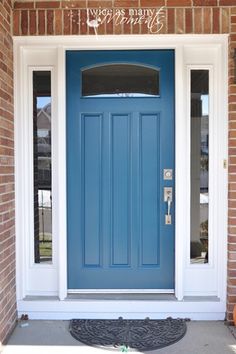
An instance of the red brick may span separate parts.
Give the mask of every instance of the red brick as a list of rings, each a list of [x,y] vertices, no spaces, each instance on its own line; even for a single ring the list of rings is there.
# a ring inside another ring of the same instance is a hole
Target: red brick
[[[229,8],[222,8],[221,11],[221,33],[229,33],[230,23],[230,13]]]
[[[203,11],[203,33],[212,33],[212,21],[213,23],[212,16],[212,9],[210,8],[204,8]]]
[[[71,34],[71,24],[72,14],[71,10],[64,10],[64,34],[67,35]]]
[[[195,9],[194,10],[194,32],[195,34],[199,34],[203,32],[203,27],[202,18],[203,20],[202,10],[201,8],[197,8]],[[209,22],[209,19],[208,20]]]
[[[192,9],[188,9],[188,7],[185,11],[185,29],[186,33],[192,33],[193,31],[192,15]]]
[[[108,0],[103,1],[93,0],[88,0],[87,7],[90,8],[105,8],[107,9],[112,8],[112,1],[106,1]]]
[[[154,7],[158,7],[165,6],[165,0],[140,0],[140,6],[143,7],[148,7],[146,8]]]
[[[230,295],[236,295],[236,287],[228,286],[227,289],[227,293]]]
[[[178,8],[177,10],[176,8],[176,26],[175,33],[182,34],[185,32],[184,25],[185,24],[184,19],[184,9],[182,9]]]
[[[220,23],[219,18],[219,8],[213,8],[213,33],[219,33],[219,28],[220,30],[219,23]]]
[[[236,191],[236,181],[234,182],[232,182],[228,184],[229,191]]]
[[[170,7],[181,7],[190,6],[192,5],[192,1],[190,0],[167,0],[167,6]]]
[[[228,303],[236,303],[236,296],[229,296],[227,300],[228,300]]]
[[[37,11],[33,10],[31,12],[30,10],[29,17],[30,15],[30,20],[29,31],[30,35],[35,35],[36,33],[36,12]]]
[[[231,103],[236,103],[236,95],[229,95],[228,98],[228,102]]]
[[[175,10],[173,9],[169,9],[167,10],[168,20],[168,33],[175,33]]]
[[[148,27],[147,23],[143,23],[141,26],[141,34],[149,34],[150,32],[149,28]]]
[[[55,34],[57,35],[61,35],[62,33],[62,10],[55,10]]]
[[[66,8],[70,9],[75,8],[73,9],[80,8],[86,8],[86,0],[72,1],[74,0],[70,0],[66,1],[62,1],[62,8]]]
[[[228,250],[231,251],[236,251],[236,244],[232,244],[228,245]],[[236,285],[236,284],[235,283],[235,285]]]
[[[236,104],[234,104],[230,103],[229,106],[229,111],[234,112],[236,112]]]
[[[53,8],[51,9],[58,8],[60,7],[60,1],[40,1],[35,3],[36,7],[37,8],[44,9]]]
[[[54,11],[52,10],[48,10],[47,13],[47,34],[50,35],[54,34]]]
[[[139,6],[139,1],[137,0],[114,0],[114,7],[125,8],[133,8],[133,7],[135,8]]]
[[[236,25],[234,24],[232,24],[231,27],[231,31],[232,33],[236,33]]]
[[[118,24],[114,26],[114,32],[112,33],[117,34],[122,34],[123,32],[123,25],[122,24]],[[139,32],[140,30],[140,25],[139,27]],[[108,33],[107,31],[106,33]],[[112,28],[113,30],[113,27]]]
[[[39,12],[38,10],[38,34],[40,35],[44,35],[45,33],[45,12],[44,10],[40,10]]]
[[[16,36],[20,35],[20,11],[14,11],[13,18],[13,34]]]
[[[236,23],[236,16],[231,16],[231,23],[234,24]]]
[[[236,166],[236,157],[234,157],[230,156],[229,159],[229,164],[233,164],[234,165],[235,164]],[[231,137],[231,133],[232,133],[231,131],[229,134],[229,137]],[[236,135],[236,130],[234,131],[233,131]],[[236,193],[235,196],[236,198]]]
[[[219,6],[235,6],[235,0],[219,0]]]
[[[236,173],[236,166],[229,166],[228,171],[230,173]],[[235,147],[236,145],[236,144],[234,145]]]
[[[34,7],[34,2],[26,2],[20,1],[22,2],[17,1],[15,2],[14,3],[14,9],[33,9]]]
[[[131,34],[131,24],[129,23],[124,23],[124,27],[123,25],[124,30],[124,34]],[[129,11],[127,8],[125,11],[125,17],[127,18],[131,17],[129,15]]]
[[[113,20],[109,21],[106,21],[106,24],[105,22],[103,27],[99,26],[98,33],[101,34],[105,34],[103,33],[109,34],[113,34],[114,32],[114,24]]]
[[[81,10],[80,15],[81,13],[80,20],[80,34],[84,35],[88,33],[87,18],[87,11],[85,10]]]
[[[22,35],[27,35],[28,33],[28,11],[26,10],[22,10],[21,13],[21,31]]]
[[[72,35],[80,34],[79,33],[79,14],[78,10],[72,10]]]
[[[229,94],[236,94],[236,86],[230,86],[229,89]]]
[[[208,6],[217,6],[217,0],[193,0],[193,6],[201,6],[203,7]]]

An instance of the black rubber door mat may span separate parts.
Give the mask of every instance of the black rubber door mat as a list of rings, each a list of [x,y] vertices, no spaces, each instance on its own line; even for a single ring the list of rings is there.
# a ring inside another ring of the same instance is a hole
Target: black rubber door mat
[[[185,319],[174,319],[170,318],[158,320],[152,320],[148,319],[142,320],[125,320],[121,318],[117,320],[111,320],[75,319],[71,320],[69,329],[72,336],[79,341],[86,345],[91,346],[109,349],[119,349],[119,351],[127,352],[132,350],[141,351],[148,351],[162,348],[175,343],[181,339],[185,335],[187,328]]]

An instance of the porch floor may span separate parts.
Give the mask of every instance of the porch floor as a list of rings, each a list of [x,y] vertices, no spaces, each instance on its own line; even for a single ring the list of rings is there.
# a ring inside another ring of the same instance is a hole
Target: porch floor
[[[114,351],[98,349],[86,346],[80,343],[73,338],[68,331],[69,321],[30,320],[25,328],[19,323],[9,340],[7,345],[2,349],[4,354],[36,354],[40,353],[47,354],[100,354],[98,353],[120,352],[117,350]],[[154,351],[146,352],[150,354],[177,354],[181,353],[192,354],[225,354],[236,353],[236,340],[228,328],[223,321],[192,321],[187,323],[187,332],[183,339],[176,343],[168,347]]]

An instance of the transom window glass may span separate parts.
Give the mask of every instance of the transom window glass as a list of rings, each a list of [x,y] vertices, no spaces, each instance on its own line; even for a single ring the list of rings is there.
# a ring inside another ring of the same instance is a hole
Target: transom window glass
[[[191,73],[191,242],[190,253],[191,263],[208,263],[208,231],[209,197],[208,191],[209,191],[209,70],[192,70]]]
[[[33,131],[34,175],[34,259],[35,263],[52,263],[52,200],[51,169],[51,71],[33,71]]]
[[[105,65],[84,69],[82,72],[82,97],[146,97],[159,96],[159,71],[155,69],[139,65],[123,64],[113,64],[111,65]]]

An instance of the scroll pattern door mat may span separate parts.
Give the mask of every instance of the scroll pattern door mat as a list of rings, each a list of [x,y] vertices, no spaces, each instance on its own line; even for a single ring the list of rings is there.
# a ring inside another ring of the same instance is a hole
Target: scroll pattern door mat
[[[141,351],[146,351],[159,349],[172,344],[180,340],[185,335],[187,328],[185,320],[168,318],[163,320],[152,320],[148,319],[142,320],[125,320],[121,318],[117,320],[93,320],[75,319],[71,320],[69,329],[72,336],[86,345],[110,349],[115,349],[116,348],[123,352],[132,350]]]

